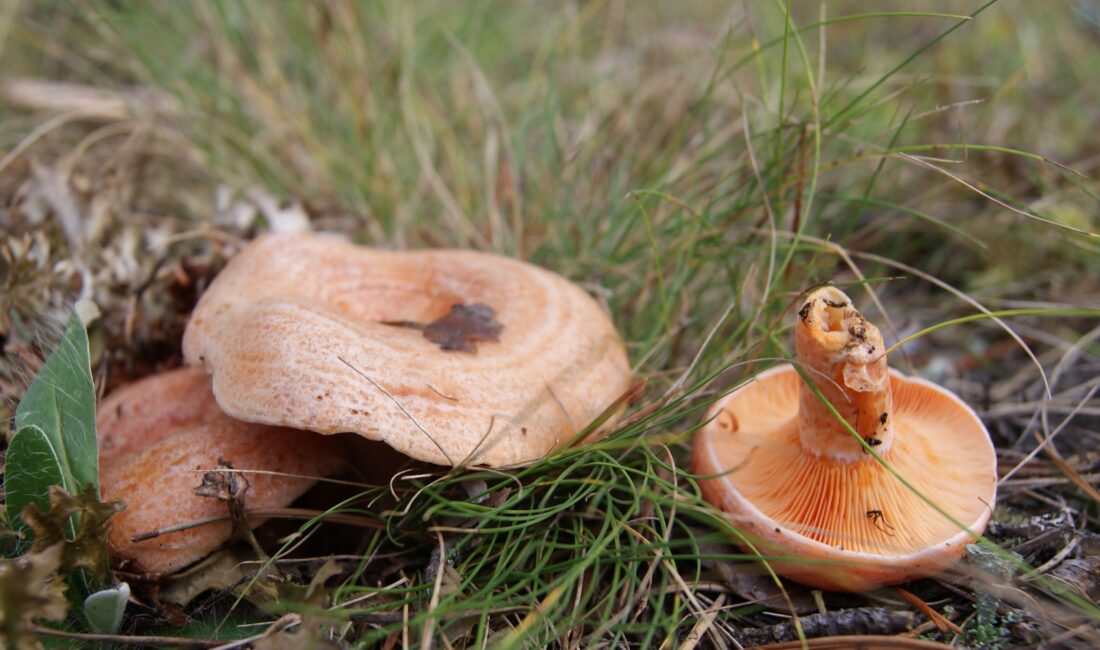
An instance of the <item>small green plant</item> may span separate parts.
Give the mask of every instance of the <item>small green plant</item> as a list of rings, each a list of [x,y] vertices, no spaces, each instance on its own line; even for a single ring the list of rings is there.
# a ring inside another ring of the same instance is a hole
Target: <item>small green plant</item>
[[[45,362],[18,406],[15,419],[16,433],[9,443],[5,467],[4,493],[8,520],[15,531],[25,535],[29,528],[20,515],[28,504],[36,504],[43,513],[50,507],[50,486],[60,486],[70,494],[79,494],[89,487],[98,491],[98,455],[95,430],[95,394],[90,370],[89,343],[84,325],[75,311],[58,346]],[[75,534],[79,514],[68,522],[70,534]],[[29,539],[23,539],[16,547],[17,551],[25,550]]]
[[[15,647],[37,647],[32,639],[34,623],[39,620],[63,621],[73,603],[79,604],[93,589],[93,583],[107,578],[106,522],[118,507],[101,503],[98,494],[98,456],[95,427],[95,396],[90,367],[89,345],[84,323],[74,312],[60,342],[38,373],[16,409],[16,432],[9,443],[4,468],[4,493],[8,522],[17,539],[8,552],[16,557],[0,560],[0,637]]]

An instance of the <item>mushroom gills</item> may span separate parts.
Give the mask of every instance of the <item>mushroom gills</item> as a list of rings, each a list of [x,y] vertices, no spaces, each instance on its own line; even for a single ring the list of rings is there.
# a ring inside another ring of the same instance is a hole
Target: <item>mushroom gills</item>
[[[856,310],[847,296],[833,287],[823,287],[809,294],[797,314],[795,341],[800,371],[790,364],[767,369],[714,405],[693,446],[693,471],[705,476],[699,481],[704,497],[724,509],[752,540],[755,549],[796,559],[774,562],[777,571],[809,585],[832,589],[863,589],[937,572],[958,559],[974,533],[980,533],[990,517],[996,494],[996,458],[989,436],[977,415],[955,395],[929,382],[888,369],[881,333]],[[798,557],[827,561],[834,565],[799,562]]]

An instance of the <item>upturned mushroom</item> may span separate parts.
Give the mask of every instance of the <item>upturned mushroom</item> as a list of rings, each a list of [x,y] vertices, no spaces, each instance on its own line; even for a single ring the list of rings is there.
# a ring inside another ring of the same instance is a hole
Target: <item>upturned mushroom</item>
[[[800,307],[794,331],[798,365],[842,419],[842,423],[789,363],[767,370],[714,405],[693,446],[693,467],[705,498],[725,511],[770,562],[777,572],[799,582],[822,589],[860,591],[938,573],[955,562],[988,522],[996,495],[996,458],[990,438],[976,413],[954,394],[927,381],[906,376],[887,367],[882,334],[857,311],[844,293],[829,286],[812,292]],[[915,489],[905,485],[867,449],[871,449]]]
[[[186,330],[183,345],[186,360],[210,371],[218,404],[229,415],[240,420],[328,433],[351,432],[384,442],[408,456],[435,464],[509,466],[530,463],[571,439],[628,389],[631,375],[624,347],[607,315],[587,293],[561,276],[522,262],[490,254],[457,250],[397,252],[367,249],[316,235],[269,235],[250,243],[232,259],[203,295]]]
[[[236,421],[225,415],[215,404],[209,378],[201,369],[185,368],[148,377],[115,391],[101,403],[97,420],[100,455],[100,482],[103,501],[122,500],[126,509],[112,517],[108,543],[112,554],[125,561],[128,571],[161,575],[186,567],[225,544],[232,535],[231,521],[216,521],[142,539],[142,535],[226,515],[228,511],[225,500],[195,493],[204,480],[203,470],[215,470],[224,460],[237,470],[261,470],[265,473],[232,474],[239,493],[230,495],[248,509],[261,509],[286,506],[316,483],[316,477],[329,476],[347,468],[344,442],[303,431]],[[263,519],[249,519],[250,526],[258,526]]]

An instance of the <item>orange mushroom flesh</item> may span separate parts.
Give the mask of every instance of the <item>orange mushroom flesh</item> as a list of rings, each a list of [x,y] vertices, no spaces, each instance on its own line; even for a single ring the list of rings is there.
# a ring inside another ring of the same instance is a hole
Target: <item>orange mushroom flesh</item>
[[[973,537],[955,521],[979,535],[988,521],[995,498],[996,478],[995,453],[987,433],[976,414],[953,394],[924,380],[908,377],[887,368],[881,334],[855,310],[846,294],[827,286],[808,295],[800,310],[795,332],[796,350],[803,371],[853,430],[896,472],[950,516],[946,517],[899,480],[855,438],[789,364],[768,370],[715,405],[694,443],[693,462],[705,498],[725,510],[765,555],[790,558],[771,562],[776,571],[806,585],[832,590],[865,590],[939,572],[957,560]]]
[[[235,421],[217,409],[208,375],[197,369],[188,368],[155,375],[120,389],[103,401],[97,421],[100,452],[101,491],[103,500],[121,500],[127,508],[110,520],[109,545],[112,554],[125,562],[127,570],[150,574],[166,574],[188,566],[225,544],[231,538],[232,524],[227,520],[209,522],[145,539],[134,539],[157,531],[228,515],[226,501],[195,494],[204,477],[204,470],[215,470],[224,459],[236,470],[261,470],[266,473],[239,473],[246,487],[240,497],[247,510],[259,510],[286,506],[316,483],[316,478],[333,475],[347,466],[344,440],[302,431]],[[263,518],[249,519],[250,526],[261,525]]]

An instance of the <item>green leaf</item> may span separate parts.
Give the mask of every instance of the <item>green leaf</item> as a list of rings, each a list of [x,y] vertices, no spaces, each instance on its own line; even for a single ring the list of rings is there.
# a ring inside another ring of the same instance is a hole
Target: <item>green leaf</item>
[[[87,334],[79,317],[74,312],[59,346],[47,359],[19,404],[16,414],[16,434],[11,441],[5,463],[5,497],[9,520],[18,530],[27,530],[17,516],[28,503],[36,503],[43,512],[49,508],[49,486],[58,484],[71,494],[78,494],[90,485],[98,494],[98,455],[95,427],[95,397],[91,374]]]
[[[24,531],[28,528],[19,515],[28,503],[38,504],[42,510],[48,509],[50,486],[63,484],[59,453],[45,432],[37,426],[31,425],[19,429],[11,441],[7,452],[4,482],[8,519],[15,530]],[[70,531],[75,533],[75,529],[70,523]]]
[[[110,634],[115,634],[119,630],[130,594],[130,588],[126,582],[122,582],[118,587],[104,590],[92,594],[85,599],[84,606],[84,612],[91,628],[95,632]]]

